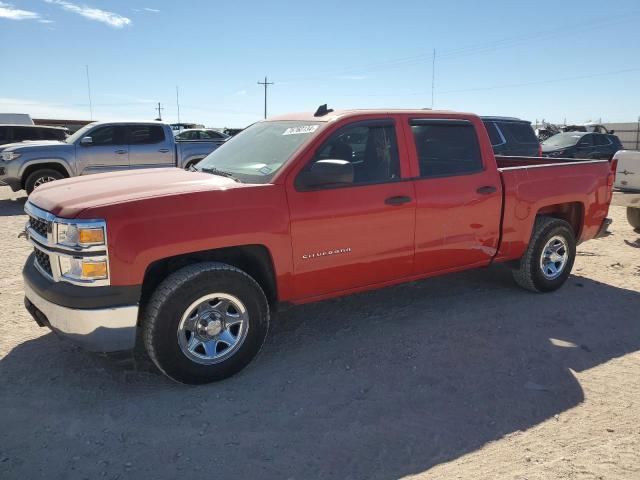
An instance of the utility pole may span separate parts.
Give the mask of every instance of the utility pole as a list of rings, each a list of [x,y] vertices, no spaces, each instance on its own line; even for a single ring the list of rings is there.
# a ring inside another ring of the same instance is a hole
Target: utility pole
[[[431,109],[435,108],[434,107],[434,98],[435,78],[435,69],[436,51],[434,47],[433,51],[432,66],[432,76],[431,97]]]
[[[158,116],[157,120],[162,122],[161,111],[165,109],[162,107],[160,102],[158,102],[157,105],[156,109],[158,112]]]
[[[264,85],[264,117],[266,120],[267,116],[267,90],[269,85],[274,85],[274,83],[272,82],[268,82],[267,76],[265,76],[264,81],[265,82],[256,82],[260,85]]]
[[[177,85],[176,88],[176,101],[177,109],[178,123],[180,123],[180,111],[179,94],[179,90]]]
[[[89,102],[90,116],[90,120],[93,120],[92,99],[91,92],[90,79],[89,70],[89,66],[85,64],[87,82],[88,94]]]

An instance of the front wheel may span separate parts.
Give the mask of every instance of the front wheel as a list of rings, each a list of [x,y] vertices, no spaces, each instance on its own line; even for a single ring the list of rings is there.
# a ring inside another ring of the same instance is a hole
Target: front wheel
[[[162,372],[175,381],[188,384],[202,384],[224,379],[240,371],[255,357],[261,348],[267,335],[269,322],[269,306],[263,291],[257,282],[243,271],[227,264],[208,262],[184,267],[164,280],[153,294],[146,308],[142,326],[142,332],[145,346],[150,358]]]
[[[36,170],[27,177],[25,181],[25,189],[28,195],[32,193],[34,189],[43,184],[64,178],[64,176],[59,172],[55,170],[46,168],[46,169]]]
[[[561,287],[569,276],[575,260],[576,252],[576,242],[572,227],[566,221],[548,217],[538,217],[535,222],[531,238],[527,250],[520,260],[518,268],[513,271],[513,277],[517,284],[526,289],[537,292],[548,292],[553,291]]]

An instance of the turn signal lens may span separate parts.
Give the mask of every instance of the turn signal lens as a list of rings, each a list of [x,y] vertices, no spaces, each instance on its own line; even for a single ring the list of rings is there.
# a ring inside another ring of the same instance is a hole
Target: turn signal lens
[[[104,230],[101,228],[79,228],[79,243],[84,245],[97,244],[105,244],[104,235]]]
[[[106,261],[101,261],[99,262],[82,262],[82,277],[92,279],[107,278],[107,265]]]

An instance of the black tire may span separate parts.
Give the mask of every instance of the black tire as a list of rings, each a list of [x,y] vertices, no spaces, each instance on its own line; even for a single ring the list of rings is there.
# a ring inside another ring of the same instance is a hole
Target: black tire
[[[45,168],[33,172],[26,178],[25,183],[25,189],[28,195],[31,194],[36,187],[43,183],[48,183],[48,182],[65,178],[63,174],[56,170]]]
[[[207,262],[187,266],[172,274],[161,283],[153,294],[145,310],[142,326],[142,336],[147,353],[156,366],[168,377],[178,382],[188,384],[202,384],[222,380],[237,373],[250,363],[260,350],[268,333],[269,321],[269,304],[263,291],[257,282],[244,272],[230,265],[214,262]],[[243,303],[248,314],[248,329],[242,343],[233,354],[218,363],[208,364],[197,363],[183,352],[178,340],[178,330],[181,319],[191,305],[203,297],[213,293],[233,295]]]
[[[640,208],[627,207],[626,211],[628,223],[634,228],[634,230],[640,233]]]
[[[561,287],[569,276],[575,260],[576,252],[576,242],[572,227],[565,221],[559,219],[547,217],[537,217],[528,248],[519,262],[518,266],[513,272],[513,277],[517,284],[528,290],[536,292],[548,292],[553,291]],[[567,258],[557,277],[549,278],[542,272],[541,262],[547,242],[556,236],[561,237],[567,246],[560,251],[566,251]]]

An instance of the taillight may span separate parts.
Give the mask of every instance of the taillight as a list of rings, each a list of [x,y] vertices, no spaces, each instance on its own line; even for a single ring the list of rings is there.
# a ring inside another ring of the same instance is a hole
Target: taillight
[[[540,143],[538,146],[538,157],[542,157],[542,148]]]
[[[612,188],[615,182],[615,178],[617,167],[618,159],[615,158],[611,160],[610,165],[610,170],[608,175],[607,184],[608,187]]]

